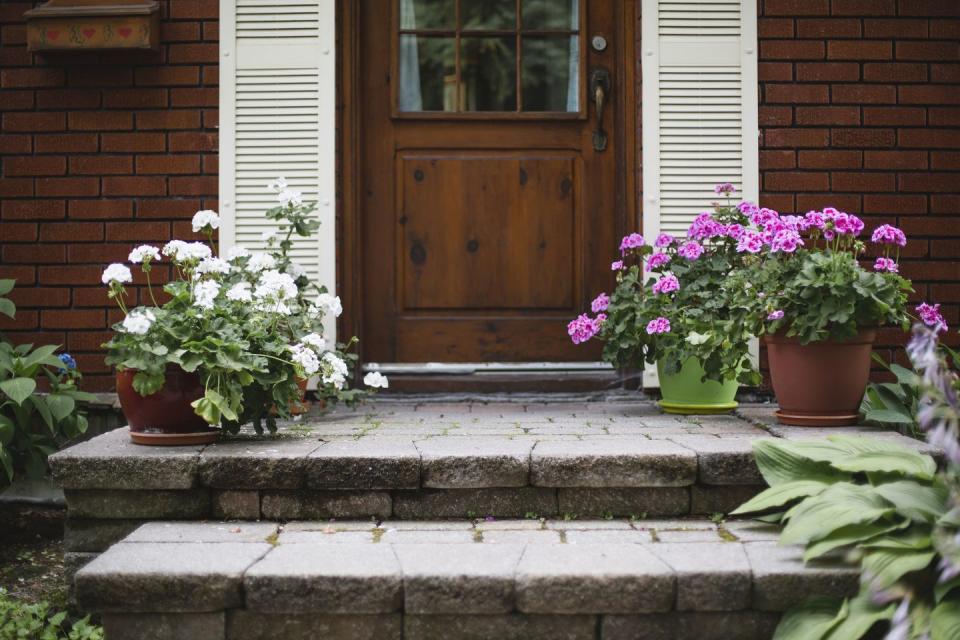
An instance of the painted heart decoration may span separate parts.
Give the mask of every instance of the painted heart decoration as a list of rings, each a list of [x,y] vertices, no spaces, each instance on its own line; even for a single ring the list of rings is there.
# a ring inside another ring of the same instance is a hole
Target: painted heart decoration
[[[51,40],[55,40],[59,38],[60,32],[59,30],[47,30],[46,33],[46,37]]]
[[[82,31],[83,35],[88,39],[92,38],[95,34],[96,30],[92,28],[87,28]]]
[[[129,27],[121,27],[117,30],[119,34],[122,38],[127,38],[131,35],[132,31],[133,30]]]

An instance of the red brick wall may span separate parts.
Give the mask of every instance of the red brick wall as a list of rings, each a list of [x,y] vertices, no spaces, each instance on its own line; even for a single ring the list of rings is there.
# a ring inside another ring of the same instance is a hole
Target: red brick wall
[[[98,279],[105,262],[124,261],[133,243],[159,243],[189,233],[189,217],[200,208],[217,208],[218,0],[162,0],[161,48],[156,52],[32,54],[26,50],[22,14],[36,3],[4,1],[0,3],[0,234],[0,277],[16,277],[18,284],[13,297],[20,308],[15,323],[0,316],[0,328],[15,340],[63,344],[76,357],[91,389],[110,389],[112,383],[98,346],[108,338],[107,326],[118,319]]]
[[[900,271],[915,282],[916,298],[944,303],[944,314],[953,328],[960,324],[960,2],[956,0],[759,0],[759,52],[762,203],[782,211],[801,212],[830,205],[864,216],[869,228],[885,222],[901,226],[910,238]],[[899,332],[886,332],[885,342],[892,345],[903,340]]]

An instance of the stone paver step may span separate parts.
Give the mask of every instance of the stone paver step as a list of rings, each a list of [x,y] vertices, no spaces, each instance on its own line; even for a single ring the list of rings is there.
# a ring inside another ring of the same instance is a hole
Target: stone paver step
[[[827,563],[803,566],[800,549],[778,546],[776,528],[746,521],[718,523],[701,519],[653,520],[527,520],[298,522],[285,525],[263,522],[194,523],[156,522],[143,525],[78,572],[76,582],[78,601],[84,609],[102,613],[109,638],[206,638],[227,640],[325,638],[426,640],[436,638],[561,638],[603,640],[679,638],[769,638],[781,612],[809,595],[842,595],[856,593],[858,573],[848,567]]]

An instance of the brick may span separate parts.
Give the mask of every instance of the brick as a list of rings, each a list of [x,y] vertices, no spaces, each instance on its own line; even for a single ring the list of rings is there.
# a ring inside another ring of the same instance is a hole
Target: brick
[[[25,201],[7,200],[0,203],[0,217],[5,220],[19,220],[42,219],[46,220],[61,219],[65,217],[65,203],[61,200],[29,200]]]
[[[904,147],[935,148],[960,148],[960,131],[956,130],[941,130],[925,128],[923,129],[902,129],[898,130],[898,134],[899,146]]]
[[[69,161],[70,173],[74,175],[102,175],[131,174],[133,167],[133,159],[129,156],[111,156],[98,154],[93,156],[79,156],[71,157]]]
[[[860,20],[854,19],[798,19],[797,24],[797,33],[800,38],[832,38],[861,37],[861,27]]]
[[[796,120],[798,125],[855,125],[860,124],[860,112],[858,107],[844,107],[833,106],[829,107],[797,107],[796,112]]]
[[[847,85],[834,85],[831,90],[832,103],[873,104],[895,104],[897,100],[897,87],[890,85],[873,85],[860,83]]]
[[[200,173],[200,156],[192,155],[176,155],[154,156],[137,156],[136,165],[136,173],[141,174],[193,174]]]
[[[104,327],[104,312],[100,310],[87,310],[72,309],[68,310],[45,310],[41,312],[41,326],[46,329],[84,329],[91,328],[96,329]]]
[[[859,168],[863,166],[862,156],[862,152],[858,151],[823,150],[812,150],[810,151],[800,151],[798,158],[798,166],[801,168],[827,169],[850,168]]]
[[[160,35],[163,42],[188,42],[200,40],[201,36],[200,23],[194,22],[162,22],[161,25]]]
[[[219,14],[218,6],[216,0],[171,0],[170,7],[170,17],[174,19],[201,19],[218,18]]]
[[[896,5],[895,0],[832,0],[831,5],[831,11],[832,15],[866,16],[885,15],[896,15]]]
[[[824,191],[828,190],[830,185],[829,174],[821,172],[775,172],[767,173],[764,177],[764,188],[769,191],[805,191],[809,190]]]
[[[766,103],[784,103],[788,104],[807,103],[829,103],[829,90],[828,85],[820,84],[815,85],[781,84],[767,84],[764,88]]]
[[[162,108],[168,106],[169,95],[167,89],[153,89],[137,88],[131,89],[112,90],[104,93],[104,107],[109,109],[116,108]]]
[[[23,330],[37,329],[39,326],[39,314],[37,311],[25,310],[19,310],[13,320],[3,315],[0,315],[0,331]]]
[[[927,65],[912,63],[864,63],[863,68],[863,76],[864,80],[872,82],[925,82],[928,76]]]
[[[79,66],[70,69],[68,75],[68,84],[72,86],[89,87],[107,87],[130,86],[133,82],[132,68],[128,66],[90,65],[92,66]]]
[[[801,81],[855,81],[859,79],[860,75],[860,67],[858,63],[834,62],[825,62],[821,63],[797,63],[797,79]]]
[[[5,176],[38,176],[61,175],[66,174],[66,158],[62,156],[30,156],[26,157],[10,157],[3,160],[3,170]]]
[[[99,181],[95,178],[63,177],[57,178],[40,178],[36,180],[36,192],[38,196],[94,196],[99,195],[100,186]]]
[[[799,15],[825,15],[829,14],[829,0],[766,0],[763,4],[763,11],[764,15],[783,15],[792,17]]]
[[[131,130],[133,126],[133,113],[124,111],[98,111],[94,112],[74,112],[69,114],[68,119],[69,129],[74,130],[97,131],[110,131]]]
[[[943,152],[935,151],[931,153],[931,168],[937,170],[960,170],[960,152]]]
[[[30,222],[8,223],[3,223],[3,238],[5,242],[31,242],[36,241],[38,234],[38,224]]]
[[[906,169],[923,170],[927,169],[928,163],[927,152],[923,151],[866,151],[864,154],[864,167],[868,169]]]
[[[0,181],[0,197],[25,197],[34,195],[34,182],[32,178],[6,178]]]
[[[28,264],[54,264],[66,262],[66,252],[64,246],[44,247],[33,243],[24,245],[14,244],[9,244],[3,247],[3,261],[11,264],[15,263]]]
[[[102,134],[101,139],[102,150],[106,152],[160,152],[166,150],[166,140],[164,135],[160,133],[131,133],[127,134]]]
[[[827,42],[827,58],[833,60],[884,60],[891,59],[893,51],[892,43],[888,41],[869,41],[865,40],[847,41],[840,40]]]
[[[795,152],[791,150],[761,150],[759,153],[759,163],[761,172],[773,169],[791,169],[797,167],[797,162]]]
[[[144,130],[159,129],[163,130],[176,129],[195,129],[200,127],[201,121],[200,114],[197,110],[180,110],[150,111],[137,113],[136,118],[137,129]]]
[[[772,106],[760,105],[758,111],[758,120],[761,127],[782,126],[790,126],[793,122],[793,109],[788,106],[776,107]]]
[[[960,82],[960,64],[933,64],[930,66],[931,74],[931,82],[945,82],[956,83]]]
[[[219,42],[219,21],[205,21],[203,24],[203,40],[208,41]],[[211,69],[211,67],[205,67],[205,72]]]
[[[85,242],[102,241],[104,237],[103,224],[98,222],[65,222],[61,223],[46,223],[40,226],[40,241],[45,242]]]
[[[893,191],[896,187],[895,173],[832,172],[831,177],[831,186],[833,190],[839,191],[862,192],[876,192]]]
[[[768,129],[763,132],[763,142],[762,147],[766,148],[799,147],[809,147],[820,148],[828,145],[830,141],[830,133],[828,129],[810,129],[791,128],[787,129]]]
[[[101,265],[111,262],[126,262],[131,247],[126,244],[111,245],[107,244],[73,244],[68,247],[68,261],[72,264],[96,264]],[[135,293],[135,289],[128,288],[128,293]],[[79,288],[74,291],[83,291]],[[135,273],[135,279],[139,274]]]
[[[202,107],[217,106],[219,102],[219,90],[215,87],[210,88],[190,88],[172,89],[170,97],[171,106],[175,108],[184,107]]]
[[[864,36],[868,38],[926,38],[928,34],[928,24],[927,20],[909,19],[886,19],[882,18],[874,19],[864,19]]]
[[[200,72],[200,66],[155,66],[137,69],[135,75],[135,81],[137,85],[154,86],[188,86],[195,85],[199,82]]]
[[[170,44],[168,47],[168,59],[171,64],[194,63],[217,63],[219,58],[218,45],[214,44]]]
[[[19,111],[32,109],[34,105],[34,92],[31,90],[24,90],[20,91],[12,90],[4,90],[4,99],[0,105],[0,111]]]
[[[73,288],[73,305],[76,307],[95,307],[102,308],[111,306],[115,303],[108,296],[108,290],[104,287],[83,287],[83,288]],[[110,259],[104,254],[99,263],[106,264]],[[125,262],[125,255],[121,255],[118,260]]]
[[[216,194],[218,190],[218,178],[215,176],[197,176],[193,177],[171,177],[169,180],[169,194],[175,196],[192,195]]]
[[[50,134],[48,135],[38,135],[34,137],[35,152],[40,153],[89,153],[98,151],[98,136],[94,134]]]
[[[960,212],[960,196],[954,195],[941,196],[939,195],[930,195],[930,213],[940,213],[955,214]]]
[[[960,239],[951,239],[949,240],[935,240],[931,241],[931,255],[935,258],[944,258],[953,259],[960,254]]]
[[[202,169],[204,174],[219,174],[219,155],[204,155],[202,158]]]
[[[106,224],[106,241],[165,241],[170,239],[170,225],[166,222],[154,222],[139,221],[135,222],[114,222]]]
[[[758,35],[760,39],[783,38],[792,38],[794,35],[794,20],[790,18],[778,18],[760,17],[758,20]]]
[[[0,72],[0,85],[4,88],[20,88],[41,87],[62,86],[65,82],[65,75],[62,69],[51,67],[37,67],[33,68],[11,69]]]
[[[863,107],[863,125],[924,125],[926,122],[926,110],[918,107]]]
[[[760,43],[760,58],[766,60],[804,60],[823,59],[825,54],[825,47],[823,42],[815,41],[785,40],[765,40]]]
[[[66,288],[40,287],[30,288],[15,288],[8,296],[21,308],[52,307],[64,307],[69,305],[70,301],[70,289]],[[4,247],[4,256],[6,259],[6,250],[12,247]],[[49,248],[43,251],[49,251]]]
[[[949,16],[953,17],[960,16],[960,8],[956,4],[949,0],[912,0],[903,4],[900,8],[901,15],[931,16],[932,17]]]
[[[933,38],[960,38],[960,20],[933,20],[929,27],[929,35]]]
[[[758,62],[758,77],[761,82],[780,81],[788,81],[793,79],[793,64],[786,62]]]
[[[5,154],[28,153],[32,150],[32,138],[28,135],[0,135],[0,154]]]
[[[0,264],[0,276],[7,278],[14,279],[21,286],[36,283],[36,268],[32,266],[13,266]]]
[[[103,196],[152,196],[165,195],[167,188],[166,180],[161,177],[128,177],[113,176],[103,178]]]
[[[4,113],[2,121],[4,131],[11,132],[57,131],[65,129],[66,117],[65,113],[51,112],[17,112],[19,113]]]
[[[79,219],[97,219],[102,218],[111,219],[132,217],[132,200],[114,200],[98,199],[96,200],[74,200],[69,202],[68,209],[68,217]]]
[[[922,192],[926,193],[939,192],[956,192],[958,188],[958,175],[953,172],[931,172],[927,173],[907,173],[898,175],[897,188],[902,192]]]
[[[955,86],[949,85],[921,85],[917,86],[903,86],[899,87],[899,101],[903,104],[931,104],[935,105],[954,104],[960,104],[960,93]]]
[[[834,146],[841,147],[888,147],[894,145],[896,136],[894,130],[890,129],[833,129],[831,132],[831,138]]]
[[[960,56],[960,43],[945,41],[897,41],[896,46],[896,59],[901,60],[937,60],[956,61]]]
[[[929,111],[929,124],[932,126],[947,126],[960,125],[960,108],[931,108]]]
[[[218,136],[215,134],[187,132],[176,132],[169,134],[169,151],[173,152],[194,151],[218,151]]]
[[[137,204],[137,218],[188,218],[193,216],[196,212],[202,208],[202,204],[200,200],[196,199],[159,199],[155,200],[140,200]]]
[[[867,214],[922,214],[927,212],[927,204],[925,196],[909,195],[879,195],[869,194],[864,196],[863,212]]]

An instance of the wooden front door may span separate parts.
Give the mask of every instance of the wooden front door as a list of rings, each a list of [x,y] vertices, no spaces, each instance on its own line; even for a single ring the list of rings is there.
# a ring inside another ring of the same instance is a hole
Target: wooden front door
[[[627,181],[630,163],[623,134],[625,92],[623,4],[618,0],[390,0],[371,0],[361,3],[359,23],[360,84],[359,133],[361,149],[358,201],[361,219],[361,242],[364,360],[375,362],[514,362],[598,360],[596,345],[575,347],[566,334],[566,324],[613,284],[610,262],[629,212]]]

